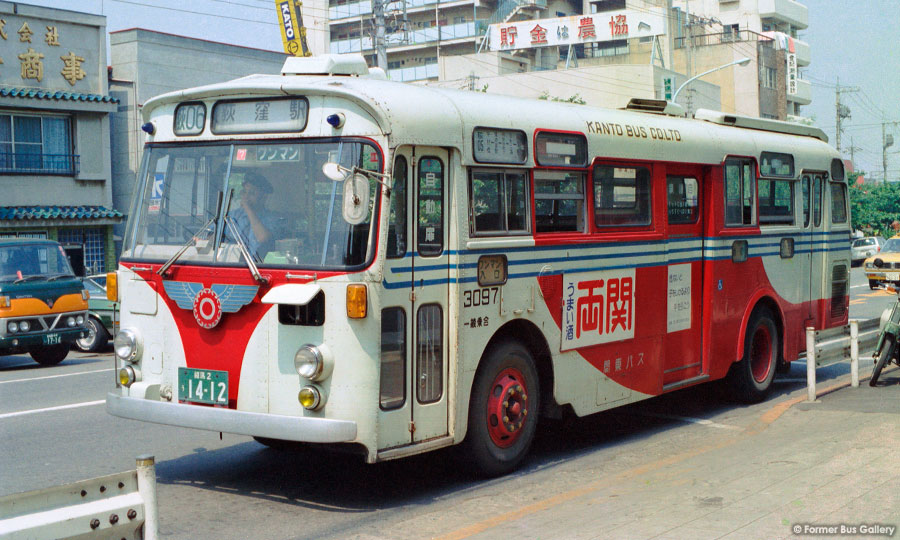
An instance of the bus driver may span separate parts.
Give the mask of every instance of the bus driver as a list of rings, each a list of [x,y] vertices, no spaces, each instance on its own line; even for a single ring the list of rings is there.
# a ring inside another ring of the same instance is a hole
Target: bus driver
[[[272,187],[268,180],[260,174],[252,171],[244,174],[239,208],[229,213],[230,219],[246,244],[249,251],[257,260],[262,260],[266,253],[272,249],[272,231],[275,224],[273,216],[269,215],[265,207],[267,196],[273,192]],[[228,231],[227,237],[233,240],[232,233]]]

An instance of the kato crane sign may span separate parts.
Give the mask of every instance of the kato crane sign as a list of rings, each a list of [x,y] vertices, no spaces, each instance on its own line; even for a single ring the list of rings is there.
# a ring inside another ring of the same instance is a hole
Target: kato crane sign
[[[287,53],[293,56],[307,57],[312,55],[307,43],[306,36],[306,29],[303,25],[301,13],[302,2],[298,0],[275,0],[284,48]]]

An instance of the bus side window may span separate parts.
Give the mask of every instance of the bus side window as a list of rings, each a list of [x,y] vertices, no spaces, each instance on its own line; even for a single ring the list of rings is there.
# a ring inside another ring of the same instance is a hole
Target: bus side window
[[[834,182],[830,183],[831,189],[831,199],[832,203],[831,207],[832,223],[846,223],[847,219],[846,188],[843,184]]]
[[[594,206],[594,218],[596,227],[610,227],[634,225],[649,225],[651,213],[650,170],[644,167],[630,167],[596,166],[593,172]]]
[[[801,182],[803,213],[803,227],[805,228],[809,226],[810,222],[810,178],[808,175],[804,175]]]
[[[398,156],[395,161],[392,184],[392,197],[391,195],[386,258],[401,258],[406,254],[407,240],[407,178],[408,172],[407,161],[404,156]]]
[[[756,221],[755,208],[755,198],[756,194],[754,169],[751,161],[743,159],[726,159],[724,167],[725,199],[725,226],[741,226],[754,225]]]
[[[474,171],[470,183],[470,230],[475,235],[497,235],[527,232],[528,228],[527,201],[527,183],[524,173],[505,173],[497,171]]]
[[[667,176],[667,192],[668,224],[689,224],[696,223],[699,217],[699,187],[697,179],[692,177],[672,176]]]
[[[817,176],[813,178],[813,216],[814,226],[817,227],[821,226],[822,222],[822,203],[823,189],[821,177]]]
[[[558,171],[536,171],[535,176],[534,186],[536,232],[568,232],[585,230],[584,215],[584,175],[580,173],[573,173]]]

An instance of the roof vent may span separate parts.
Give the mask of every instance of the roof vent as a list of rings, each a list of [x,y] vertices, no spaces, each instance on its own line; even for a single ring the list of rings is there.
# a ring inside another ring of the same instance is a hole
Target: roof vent
[[[282,69],[282,75],[323,75],[364,76],[369,75],[369,69],[363,56],[357,54],[335,55],[331,54],[311,57],[287,57]]]
[[[647,99],[639,98],[632,98],[624,109],[639,112],[646,112],[658,114],[663,114],[671,116],[684,117],[685,113],[682,106],[673,102],[668,102],[664,100]]]

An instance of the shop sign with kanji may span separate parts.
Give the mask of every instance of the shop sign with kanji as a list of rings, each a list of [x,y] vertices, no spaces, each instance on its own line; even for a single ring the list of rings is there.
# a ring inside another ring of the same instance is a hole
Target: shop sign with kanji
[[[489,28],[489,45],[491,50],[495,51],[525,49],[534,47],[557,46],[565,46],[622,39],[654,36],[664,34],[665,27],[663,12],[659,10],[624,10],[618,11],[549,19],[532,20],[493,24]]]

